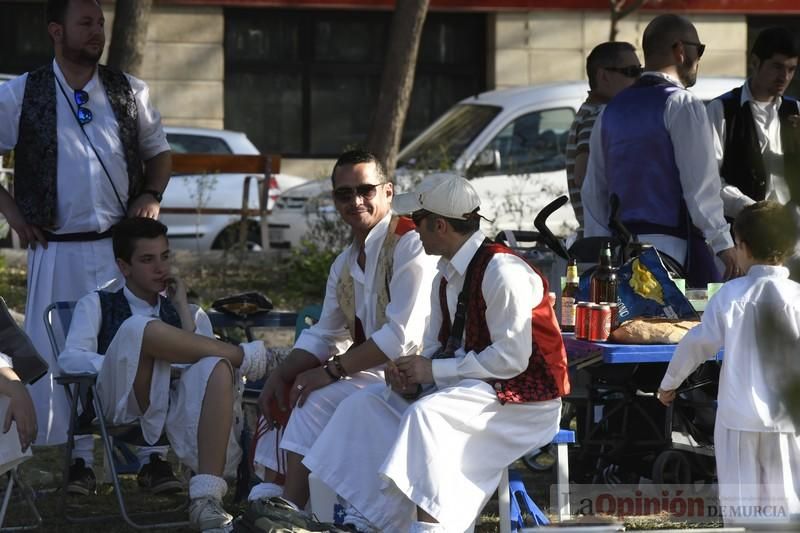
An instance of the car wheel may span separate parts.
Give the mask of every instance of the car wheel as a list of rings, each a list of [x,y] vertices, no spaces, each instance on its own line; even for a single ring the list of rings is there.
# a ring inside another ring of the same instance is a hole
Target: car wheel
[[[240,245],[240,241],[239,236],[240,232],[240,228],[238,224],[234,224],[225,228],[217,237],[212,244],[212,249],[219,250],[226,250],[237,249]],[[260,229],[257,223],[250,221],[248,225],[247,233],[245,243],[245,248],[249,251],[261,251],[262,247]]]

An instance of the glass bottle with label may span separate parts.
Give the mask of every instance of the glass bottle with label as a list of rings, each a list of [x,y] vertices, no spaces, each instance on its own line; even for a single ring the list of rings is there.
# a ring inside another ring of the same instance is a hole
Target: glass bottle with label
[[[591,301],[595,303],[611,303],[617,301],[617,277],[616,270],[611,263],[611,245],[608,241],[600,253],[598,264],[590,278],[590,293]]]
[[[567,267],[565,284],[562,291],[561,302],[561,328],[563,332],[573,332],[575,328],[577,297],[579,282],[577,263],[577,259],[570,259]]]

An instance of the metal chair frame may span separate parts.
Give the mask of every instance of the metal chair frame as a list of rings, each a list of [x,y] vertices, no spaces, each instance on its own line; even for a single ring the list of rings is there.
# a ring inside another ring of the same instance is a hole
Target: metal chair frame
[[[31,495],[32,491],[25,481],[19,477],[17,467],[15,467],[5,473],[8,478],[4,492],[2,503],[0,507],[0,532],[22,531],[27,530],[36,529],[40,527],[42,523],[42,519]],[[8,509],[11,499],[15,483],[19,487],[19,491],[31,512],[34,519],[34,523],[24,525],[3,527]]]

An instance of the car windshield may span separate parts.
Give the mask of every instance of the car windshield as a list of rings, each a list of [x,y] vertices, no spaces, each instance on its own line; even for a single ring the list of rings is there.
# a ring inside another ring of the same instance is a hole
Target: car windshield
[[[220,154],[231,154],[232,151],[225,141],[221,138],[203,135],[168,133],[167,140],[173,152],[178,153]]]
[[[468,104],[462,104],[454,107],[441,118],[432,129],[428,131],[403,150],[399,156],[399,166],[430,169],[444,169],[451,168],[467,147],[492,119],[500,113],[502,108],[495,106]]]

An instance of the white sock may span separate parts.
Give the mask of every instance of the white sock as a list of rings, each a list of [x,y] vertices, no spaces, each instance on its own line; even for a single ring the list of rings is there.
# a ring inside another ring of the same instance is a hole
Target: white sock
[[[273,483],[259,483],[252,488],[248,497],[248,501],[252,501],[274,497],[283,495],[283,486]]]
[[[206,474],[198,474],[191,478],[189,485],[189,496],[191,500],[204,497],[209,497],[221,501],[227,490],[227,482],[222,478],[217,476]]]
[[[242,374],[246,377],[248,381],[255,381],[263,377],[266,372],[268,360],[272,358],[272,353],[267,348],[263,341],[258,340],[239,344],[244,353],[243,361],[240,368]]]
[[[445,533],[445,529],[441,524],[437,523],[423,522],[419,521],[415,521],[410,525],[409,533]]]
[[[168,450],[168,446],[146,447],[142,446],[136,448],[136,456],[140,466],[143,466],[150,463],[150,456],[154,453],[158,455],[161,459],[166,461],[166,458]]]
[[[83,459],[86,466],[90,468],[93,467],[94,459],[94,438],[90,435],[79,435],[81,436],[76,436],[74,442],[75,446],[72,452],[72,457],[73,461],[78,458]]]

